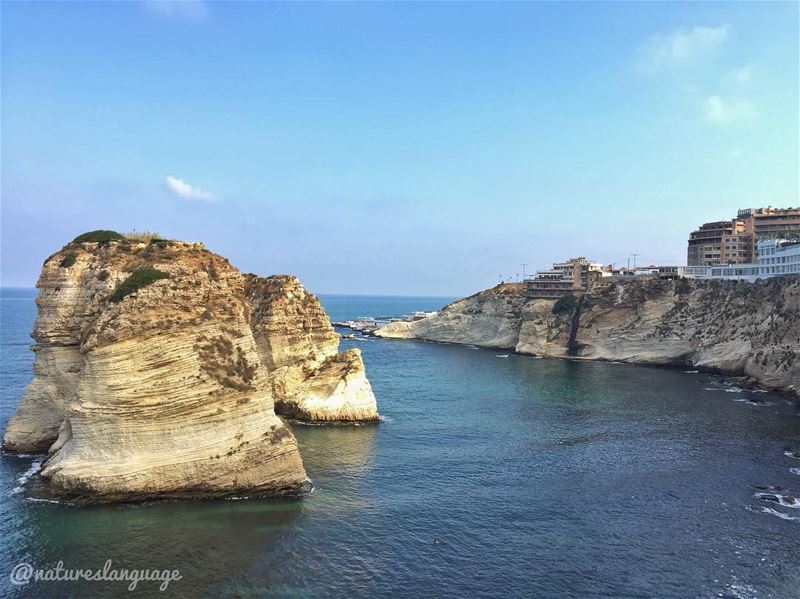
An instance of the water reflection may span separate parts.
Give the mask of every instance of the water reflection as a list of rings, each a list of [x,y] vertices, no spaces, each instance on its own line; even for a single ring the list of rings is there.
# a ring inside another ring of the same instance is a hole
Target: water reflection
[[[119,568],[179,569],[184,580],[189,581],[189,588],[208,588],[240,574],[259,561],[265,552],[278,545],[293,528],[299,513],[300,500],[250,500],[227,501],[168,502],[118,506],[92,506],[79,508],[26,501],[17,514],[25,517],[24,538],[15,540],[18,561],[27,561],[37,567],[51,568],[61,559],[67,568],[83,568],[100,569],[108,558]],[[82,596],[106,593],[120,594],[126,592],[124,583],[108,582],[60,583],[56,588],[61,596]],[[180,596],[180,590],[188,587],[178,582],[166,594],[158,591],[156,582],[142,582],[137,588],[137,596]],[[17,590],[36,596],[46,595],[48,588],[41,583]]]
[[[375,441],[382,425],[346,426],[312,426],[294,425],[293,430],[298,441],[305,468],[315,487],[315,492],[307,500],[304,510],[320,508],[320,503],[325,503],[325,509],[353,509],[353,501],[362,504],[369,501],[368,496],[362,495],[362,480],[373,466],[375,457]],[[330,500],[333,505],[326,505]]]

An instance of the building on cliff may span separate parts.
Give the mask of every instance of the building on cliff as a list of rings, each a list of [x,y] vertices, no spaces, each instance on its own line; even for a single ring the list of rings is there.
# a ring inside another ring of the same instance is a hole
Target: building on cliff
[[[767,206],[766,208],[748,209],[738,210],[737,219],[745,222],[745,229],[753,234],[755,240],[773,238],[784,238],[796,234],[800,234],[800,207],[780,209]]]
[[[554,263],[552,269],[542,270],[537,271],[536,276],[526,277],[527,296],[533,298],[557,298],[569,294],[579,296],[586,292],[592,283],[601,277],[603,264],[593,263],[583,256],[559,263]]]
[[[746,231],[744,222],[736,219],[730,221],[721,221],[706,223],[691,233],[688,241],[687,260],[687,266],[698,266],[716,264],[731,264],[746,263],[751,261],[753,238],[752,234]]]
[[[783,238],[800,234],[800,208],[774,208],[770,206],[763,208],[751,208],[739,210],[735,219],[705,223],[689,235],[687,254],[687,266],[693,266],[748,264],[754,263],[757,257],[757,245],[759,240]]]
[[[688,278],[756,281],[756,280],[780,276],[800,275],[800,240],[772,239],[765,239],[758,242],[756,248],[756,261],[749,263],[739,263],[724,265],[700,265],[678,266],[667,266],[659,268],[659,276],[663,278]]]

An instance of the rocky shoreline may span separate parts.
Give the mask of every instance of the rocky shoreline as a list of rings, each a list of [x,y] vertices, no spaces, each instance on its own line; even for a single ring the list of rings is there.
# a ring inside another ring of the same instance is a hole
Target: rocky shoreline
[[[451,303],[434,316],[415,322],[397,322],[378,329],[374,336],[393,339],[419,339],[514,351],[521,354],[541,356],[689,368],[723,375],[742,384],[766,389],[796,393],[800,390],[800,278],[783,277],[751,283],[718,281],[641,279],[603,283],[594,287],[577,309],[564,313],[554,311],[555,300],[527,298],[524,284],[504,284]]]

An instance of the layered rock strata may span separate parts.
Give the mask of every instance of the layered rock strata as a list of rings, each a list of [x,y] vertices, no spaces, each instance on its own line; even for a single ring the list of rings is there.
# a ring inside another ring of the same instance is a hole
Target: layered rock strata
[[[586,296],[578,313],[554,314],[554,300],[527,298],[523,284],[501,285],[450,304],[435,316],[412,323],[392,323],[378,330],[375,335],[386,338],[421,339],[515,350],[520,353],[559,357],[572,357],[646,364],[682,365],[730,374],[750,377],[766,388],[800,390],[800,277],[780,277],[752,283],[731,281],[634,279],[599,284]]]
[[[107,241],[72,243],[46,260],[39,282],[38,316],[34,330],[36,359],[35,374],[2,440],[6,448],[19,451],[51,451],[42,473],[58,491],[109,500],[166,497],[199,497],[243,494],[262,496],[296,492],[305,488],[307,481],[293,432],[274,414],[270,374],[259,358],[250,324],[250,307],[245,297],[245,277],[225,260],[197,244],[158,240],[143,242]]]
[[[373,422],[379,419],[375,397],[366,376],[360,351],[356,347],[339,354],[339,339],[317,297],[306,290],[294,276],[280,275],[263,278],[248,274],[246,289],[247,298],[252,307],[251,326],[260,358],[270,372],[276,413],[295,419],[312,422]]]

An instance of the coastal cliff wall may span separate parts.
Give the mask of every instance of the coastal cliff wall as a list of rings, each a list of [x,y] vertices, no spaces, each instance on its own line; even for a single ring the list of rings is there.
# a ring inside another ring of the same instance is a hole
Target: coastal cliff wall
[[[376,336],[388,338],[414,338],[516,350],[521,353],[558,357],[610,360],[644,364],[683,365],[750,377],[765,387],[785,390],[800,389],[800,278],[782,277],[751,283],[728,281],[636,279],[601,283],[586,295],[576,319],[574,313],[554,314],[554,300],[526,298],[523,284],[501,285],[450,304],[435,316],[412,323],[393,323],[378,330]]]
[[[264,279],[243,275],[226,260],[206,250],[201,244],[157,239],[144,241],[129,240],[113,232],[92,232],[73,241],[44,262],[38,286],[34,376],[5,432],[2,445],[10,451],[50,452],[41,473],[56,491],[106,500],[237,495],[262,496],[299,492],[309,487],[295,438],[286,424],[276,414],[273,392],[280,392],[280,404],[294,401],[298,418],[326,420],[376,420],[377,410],[358,350],[337,354],[339,341],[316,297],[307,293],[293,276]]]

